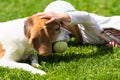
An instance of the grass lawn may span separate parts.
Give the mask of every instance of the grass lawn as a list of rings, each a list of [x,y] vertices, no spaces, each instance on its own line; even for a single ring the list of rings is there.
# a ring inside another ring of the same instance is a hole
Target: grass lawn
[[[42,66],[38,68],[47,72],[47,75],[43,76],[41,76],[37,74],[32,74],[32,73],[17,69],[11,69],[0,67],[0,80],[120,80],[120,48],[108,48],[103,46],[97,45],[78,45],[73,41],[72,40],[69,44],[69,47],[67,51],[61,54],[54,54],[46,57],[40,56],[39,57],[39,61],[41,65]],[[45,7],[46,6],[51,2],[55,0],[0,0],[0,22],[5,21],[26,17],[36,13],[39,12],[43,11]],[[101,15],[109,16],[116,15],[120,15],[120,1],[118,0],[65,0],[73,4],[77,10],[83,10]]]

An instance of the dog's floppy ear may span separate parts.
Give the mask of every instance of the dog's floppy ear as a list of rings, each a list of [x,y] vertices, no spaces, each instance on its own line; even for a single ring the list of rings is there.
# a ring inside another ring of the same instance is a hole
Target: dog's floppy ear
[[[38,42],[37,44],[36,41],[33,41],[33,44],[36,44],[35,46],[37,50],[38,49],[40,55],[45,55],[43,56],[49,55],[52,51],[52,41],[51,43],[50,37],[46,28],[46,25],[44,28],[40,30],[39,38],[39,42],[40,42],[38,46]]]
[[[52,51],[52,44],[50,38],[46,29],[46,27],[39,25],[37,25],[43,27],[41,29],[37,27],[35,28],[36,27],[32,28],[31,33],[31,35],[29,39],[29,42],[31,42],[35,50],[39,52],[40,55],[44,55],[45,56],[51,53]]]
[[[31,35],[30,33],[31,29],[34,24],[32,18],[29,18],[25,21],[24,26],[24,32],[27,38],[29,39]]]
[[[48,32],[47,28],[46,30],[47,26],[45,24],[46,19],[40,19],[39,16],[35,15],[30,17],[26,20],[25,25],[25,29],[24,27],[25,31],[24,29],[25,34],[29,40],[29,43],[32,44],[33,48],[37,51],[38,51],[40,55],[47,55],[52,52],[52,45]]]

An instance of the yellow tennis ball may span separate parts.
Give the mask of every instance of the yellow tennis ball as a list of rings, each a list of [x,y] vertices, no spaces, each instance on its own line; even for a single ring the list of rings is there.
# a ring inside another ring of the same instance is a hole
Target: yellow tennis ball
[[[63,41],[60,41],[56,42],[53,46],[54,51],[57,52],[61,53],[67,50],[68,45],[67,42]]]

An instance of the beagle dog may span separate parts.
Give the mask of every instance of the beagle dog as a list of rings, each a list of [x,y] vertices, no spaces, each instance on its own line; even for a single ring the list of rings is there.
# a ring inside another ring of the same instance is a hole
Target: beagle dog
[[[66,31],[63,31],[66,29],[61,28],[59,23],[55,22],[51,23],[46,25],[45,22],[48,20],[46,19],[40,19],[38,15],[34,15],[26,18],[18,19],[10,21],[2,22],[0,24],[0,66],[4,67],[15,68],[22,69],[28,71],[29,71],[36,74],[36,73],[42,75],[47,74],[44,71],[34,68],[39,66],[38,59],[36,55],[37,54],[33,54],[32,51],[35,50],[37,51],[39,55],[41,55],[45,56],[50,54],[51,52],[52,54],[52,45],[55,41],[60,40],[69,40],[69,37]],[[28,59],[31,61],[31,65],[30,65],[26,63],[21,63],[17,61],[25,60]]]

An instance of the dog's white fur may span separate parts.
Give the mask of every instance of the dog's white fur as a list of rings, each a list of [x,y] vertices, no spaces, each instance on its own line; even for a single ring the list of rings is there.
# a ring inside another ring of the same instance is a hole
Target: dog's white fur
[[[38,73],[42,75],[46,73],[45,72],[41,70],[39,70],[33,67],[28,64],[24,63],[21,63],[15,62],[26,58],[32,53],[29,54],[29,52],[33,50],[32,45],[29,44],[28,41],[27,37],[24,34],[24,23],[26,19],[26,18],[23,19],[19,19],[6,22],[4,22],[0,23],[0,43],[2,44],[5,51],[5,55],[0,59],[0,66],[12,68],[21,68],[25,70],[30,71],[33,73]],[[39,66],[37,58],[37,55],[35,58],[35,55],[31,63],[32,64],[36,64],[36,66]]]
[[[22,18],[24,19],[19,19],[5,22],[1,22],[0,25],[0,48],[2,48],[2,51],[5,53],[2,55],[0,55],[0,66],[12,68],[22,68],[24,70],[29,71],[33,73],[37,73],[41,75],[44,75],[45,73],[44,71],[37,69],[31,66],[32,65],[36,66],[37,68],[39,65],[37,56],[32,54],[31,51],[34,50],[34,49],[30,43],[29,45],[29,41],[27,37],[25,36],[24,31],[24,22],[25,22],[27,18]],[[73,6],[70,4],[66,2],[62,1],[58,1],[56,2],[51,3],[53,4],[48,5],[46,9],[45,8],[45,12],[53,11],[60,12],[67,12],[75,10]],[[59,34],[59,38],[58,36],[56,40],[53,40],[53,42],[61,40],[67,40],[68,42],[69,38],[68,33],[66,30],[61,27],[61,34]],[[31,65],[24,63],[17,62],[17,61],[27,59],[25,58],[29,58],[30,56],[31,61]],[[0,50],[1,52],[1,49]]]
[[[26,35],[30,36],[26,33],[25,32],[25,25],[26,27],[26,28],[32,27],[31,26],[32,22],[29,22],[29,25],[27,21],[27,26],[25,24],[25,23],[29,18],[29,17],[27,18],[17,19],[15,20],[3,22],[0,23],[0,66],[4,67],[15,68],[22,69],[28,71],[29,71],[36,74],[37,73],[41,75],[44,75],[45,73],[44,71],[37,69],[33,67],[34,66],[37,67],[39,66],[38,59],[38,57],[34,54],[33,56],[32,51],[34,50],[33,46],[30,41],[30,40]],[[50,35],[53,36],[55,35],[55,37],[51,38],[46,39],[47,42],[48,40],[48,39],[52,40],[48,42],[52,42],[52,43],[58,40],[68,40],[69,37],[64,30],[60,28],[56,34],[58,35],[56,37],[54,30],[53,32],[51,31],[53,33],[54,31],[54,34],[52,34]],[[36,20],[35,18],[34,25],[38,25],[39,28],[39,25],[42,25],[42,27],[46,28],[46,27],[43,22],[38,21],[37,23],[37,19],[39,20],[39,15],[38,17]],[[27,31],[32,34],[30,35],[31,39],[32,40],[36,35],[40,34],[35,32],[36,31],[38,30],[35,28],[37,30]],[[31,61],[31,64],[30,66],[29,64],[17,62],[18,61],[27,59],[28,57]],[[42,47],[41,53],[40,51],[38,51],[40,55],[43,51],[43,53],[48,54],[49,54],[49,51],[44,50],[44,46],[45,48],[48,47],[49,49],[49,46],[45,46],[47,45],[43,46]],[[60,26],[56,25],[56,28],[58,28],[58,30]],[[54,26],[55,25],[51,26],[50,31]],[[49,35],[49,33],[45,32],[47,35],[48,37]],[[36,33],[31,32],[33,31]],[[61,37],[59,36],[60,34],[61,36]],[[48,43],[46,42],[45,42],[46,44]],[[32,65],[34,65],[32,67],[31,65]],[[35,16],[37,16],[36,14]],[[33,19],[34,20],[34,16]],[[44,35],[43,37],[45,37]],[[45,41],[44,39],[43,41]],[[39,44],[38,42],[37,44]],[[50,46],[52,46],[51,44]],[[68,36],[65,36],[66,35]]]

